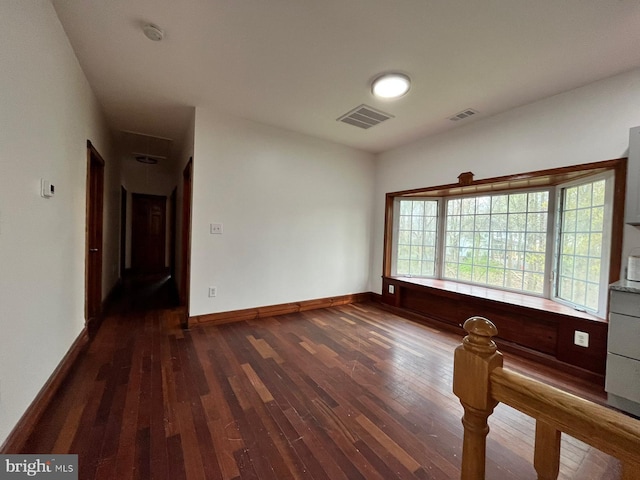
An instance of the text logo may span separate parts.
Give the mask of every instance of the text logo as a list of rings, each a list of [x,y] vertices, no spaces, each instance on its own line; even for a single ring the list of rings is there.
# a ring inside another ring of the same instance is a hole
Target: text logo
[[[49,480],[78,480],[78,455],[30,455],[0,455],[0,480],[36,479]]]

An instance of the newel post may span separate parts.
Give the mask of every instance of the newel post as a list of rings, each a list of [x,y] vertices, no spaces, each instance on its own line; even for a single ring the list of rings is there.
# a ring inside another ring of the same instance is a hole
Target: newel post
[[[498,332],[494,324],[486,318],[480,317],[471,317],[465,321],[463,326],[468,334],[463,340],[462,344],[455,349],[454,359],[453,392],[459,398],[464,410],[462,421],[464,429],[461,475],[461,480],[476,480],[485,478],[486,437],[489,431],[487,420],[498,403],[491,398],[490,389],[490,374],[494,369],[503,365],[503,358],[492,339]]]

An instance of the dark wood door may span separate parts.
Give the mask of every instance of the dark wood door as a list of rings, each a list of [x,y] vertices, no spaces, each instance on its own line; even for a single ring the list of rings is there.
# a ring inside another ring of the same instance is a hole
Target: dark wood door
[[[191,222],[192,192],[193,158],[190,158],[183,172],[183,200],[182,204],[181,253],[181,269],[180,294],[180,304],[186,307],[187,312],[183,327],[187,327],[188,311],[190,264],[190,238]]]
[[[119,269],[120,278],[123,278],[125,272],[126,264],[126,259],[127,217],[127,190],[121,185],[121,198],[120,237],[120,260],[119,264],[120,270]]]
[[[170,274],[173,279],[175,279],[176,273],[176,247],[177,225],[177,186],[172,192],[169,202],[170,206],[170,221],[169,244],[169,260]]]
[[[166,196],[132,194],[132,248],[131,257],[132,269],[139,273],[153,273],[162,271],[165,267],[166,213]]]
[[[102,303],[102,254],[103,232],[103,201],[104,179],[104,161],[90,142],[87,142],[88,167],[87,172],[87,198],[86,275],[85,309],[86,323],[90,326],[100,316]]]

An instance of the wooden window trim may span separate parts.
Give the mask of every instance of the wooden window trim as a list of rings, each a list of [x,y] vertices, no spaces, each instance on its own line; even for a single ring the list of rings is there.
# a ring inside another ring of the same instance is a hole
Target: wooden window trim
[[[529,172],[518,174],[478,180],[473,180],[472,172],[465,172],[459,176],[459,183],[436,186],[386,193],[385,212],[383,266],[383,277],[391,278],[393,228],[394,222],[394,202],[396,198],[427,197],[448,197],[469,194],[491,193],[538,187],[553,186],[608,171],[614,171],[613,213],[609,273],[609,284],[619,280],[621,265],[627,165],[627,157],[609,160]]]

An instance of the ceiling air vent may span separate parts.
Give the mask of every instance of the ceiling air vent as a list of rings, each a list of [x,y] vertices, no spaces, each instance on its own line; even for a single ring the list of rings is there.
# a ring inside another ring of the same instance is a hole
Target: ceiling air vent
[[[462,111],[449,118],[449,120],[453,121],[457,121],[465,119],[469,117],[477,114],[478,112],[474,110],[469,108]]]
[[[363,129],[367,129],[391,118],[394,116],[386,113],[385,113],[363,104],[338,118],[337,121],[349,124]]]

